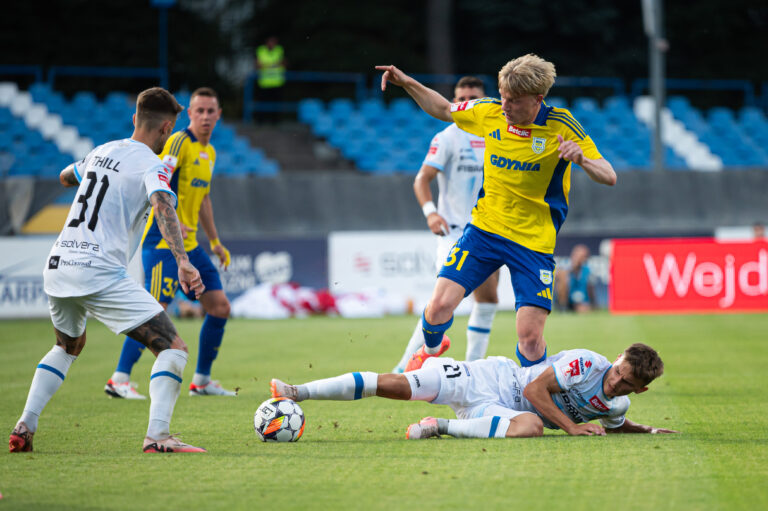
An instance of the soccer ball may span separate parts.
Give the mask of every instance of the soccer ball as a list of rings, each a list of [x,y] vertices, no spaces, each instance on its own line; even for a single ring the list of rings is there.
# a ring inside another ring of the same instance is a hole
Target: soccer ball
[[[303,411],[297,403],[288,398],[281,397],[268,399],[260,405],[254,415],[254,426],[256,434],[263,442],[294,442],[299,440],[303,433],[305,424],[305,419]]]

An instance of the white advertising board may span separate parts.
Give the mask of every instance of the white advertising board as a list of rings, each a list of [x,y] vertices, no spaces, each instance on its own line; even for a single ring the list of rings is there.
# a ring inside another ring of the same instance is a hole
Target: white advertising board
[[[436,279],[435,259],[436,255],[436,237],[427,231],[350,231],[346,232],[334,232],[329,235],[328,257],[329,265],[329,289],[334,293],[357,292],[379,289],[412,301],[415,313],[419,313],[430,298]],[[514,309],[514,297],[507,268],[503,266],[499,286],[500,309]],[[468,312],[467,305],[468,299],[457,313]]]
[[[0,318],[18,318],[45,317],[49,315],[47,298],[43,289],[43,271],[47,256],[56,238],[55,236],[36,236],[32,237],[0,237]]]

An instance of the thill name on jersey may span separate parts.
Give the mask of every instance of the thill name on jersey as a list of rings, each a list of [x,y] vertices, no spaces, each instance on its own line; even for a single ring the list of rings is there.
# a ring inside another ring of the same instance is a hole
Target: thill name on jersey
[[[537,116],[531,124],[523,126],[509,126],[502,112],[500,99],[483,98],[451,105],[452,118],[461,129],[485,139],[485,178],[472,217],[472,223],[480,229],[506,238],[534,251],[550,254],[554,252],[556,234],[567,216],[571,166],[570,162],[559,158],[557,136],[576,142],[581,148],[585,157],[592,159],[602,158],[594,143],[568,110],[551,107],[543,103]]]

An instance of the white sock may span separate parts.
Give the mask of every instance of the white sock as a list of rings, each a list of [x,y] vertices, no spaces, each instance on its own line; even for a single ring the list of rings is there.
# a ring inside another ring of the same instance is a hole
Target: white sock
[[[149,390],[151,401],[147,436],[153,439],[158,440],[168,437],[170,433],[170,421],[176,401],[179,395],[184,367],[187,363],[188,353],[178,349],[166,349],[159,353],[151,371]]]
[[[208,384],[211,380],[210,375],[205,375],[195,372],[193,378],[192,383],[197,386],[204,386]]]
[[[331,378],[313,381],[305,384],[297,386],[300,393],[307,391],[309,399],[330,400],[352,400],[374,396],[376,395],[378,374],[371,372],[354,372]]]
[[[497,416],[484,416],[484,417],[469,419],[456,419],[446,420],[447,424],[443,432],[439,421],[438,429],[441,434],[447,434],[459,438],[504,438],[509,427],[510,423],[510,419]]]
[[[393,369],[393,373],[399,373],[404,371],[407,364],[411,357],[424,343],[424,338],[421,319],[417,323],[416,327],[410,339],[403,356],[397,366]]]
[[[72,363],[77,357],[66,353],[65,349],[59,346],[54,346],[40,361],[34,374],[22,416],[19,420],[25,423],[30,431],[34,433],[37,428],[39,415],[50,399],[61,385]]]
[[[404,373],[404,374],[411,388],[411,396],[410,400],[417,400],[430,402],[434,400],[438,397],[441,387],[441,383],[440,370],[433,366],[419,369],[418,370]]]
[[[126,383],[130,381],[130,374],[123,372],[115,371],[112,376],[111,379],[113,383]]]
[[[469,318],[467,330],[467,343],[466,360],[471,361],[485,358],[492,324],[497,307],[496,303],[475,303]]]

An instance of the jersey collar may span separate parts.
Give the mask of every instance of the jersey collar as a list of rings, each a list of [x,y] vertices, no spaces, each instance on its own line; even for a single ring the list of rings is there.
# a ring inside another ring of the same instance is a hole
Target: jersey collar
[[[538,113],[532,124],[540,126],[546,126],[546,121],[549,113],[553,107],[548,106],[542,101],[539,112]]]
[[[197,139],[189,127],[188,127],[183,130],[188,136],[193,143],[197,142]]]

